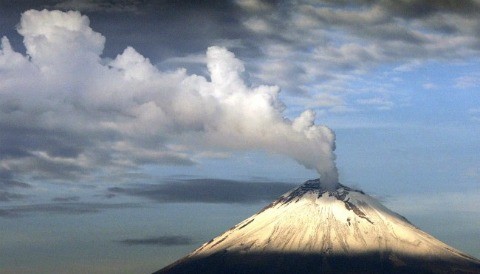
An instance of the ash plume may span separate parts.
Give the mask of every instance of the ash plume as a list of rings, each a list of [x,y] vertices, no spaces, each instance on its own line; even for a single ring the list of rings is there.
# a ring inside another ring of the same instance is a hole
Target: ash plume
[[[46,178],[61,179],[84,178],[101,171],[139,167],[148,164],[167,164],[188,165],[195,164],[195,156],[206,151],[237,151],[258,150],[289,156],[307,168],[317,170],[325,184],[337,184],[338,178],[335,162],[335,134],[330,128],[315,124],[315,113],[308,109],[292,120],[287,119],[283,113],[285,106],[279,98],[279,86],[249,86],[242,77],[246,67],[226,48],[214,46],[208,48],[205,59],[209,77],[190,74],[184,69],[161,71],[131,46],[111,60],[101,58],[106,38],[89,27],[89,18],[74,11],[67,12],[30,10],[23,13],[18,31],[23,37],[27,55],[14,51],[7,37],[2,37],[0,49],[0,133],[0,142],[14,151],[23,152],[0,157],[0,165],[12,172],[32,178]]]

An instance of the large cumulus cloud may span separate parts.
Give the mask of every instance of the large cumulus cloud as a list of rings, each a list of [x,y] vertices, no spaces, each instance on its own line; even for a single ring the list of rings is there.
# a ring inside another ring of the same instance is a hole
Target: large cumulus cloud
[[[18,31],[23,37],[27,55],[14,51],[6,37],[2,37],[0,52],[0,142],[3,152],[0,157],[0,169],[15,175],[16,179],[89,179],[116,170],[133,169],[148,164],[192,165],[194,156],[205,150],[261,150],[290,156],[306,167],[317,170],[325,180],[335,182],[337,178],[333,152],[335,137],[330,129],[315,124],[315,113],[307,110],[291,122],[282,115],[285,106],[278,98],[279,88],[275,86],[248,86],[241,76],[245,69],[243,63],[225,48],[213,46],[208,49],[206,55],[209,78],[187,73],[185,69],[161,71],[132,47],[127,48],[112,60],[101,57],[105,41],[104,37],[90,28],[89,19],[78,12],[42,11],[30,10],[23,13]]]

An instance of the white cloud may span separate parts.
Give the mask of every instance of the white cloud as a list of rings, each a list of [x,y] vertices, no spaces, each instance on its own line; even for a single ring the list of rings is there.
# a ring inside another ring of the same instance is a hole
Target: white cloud
[[[190,63],[199,64],[206,64],[206,59],[204,54],[192,54],[187,56],[181,57],[173,57],[162,61],[162,63],[177,64],[186,64]]]
[[[467,89],[476,88],[480,86],[480,74],[478,73],[473,73],[471,74],[462,76],[455,79],[455,82],[454,87],[460,89]]]
[[[311,103],[312,104],[308,106],[315,107],[336,107],[343,106],[346,104],[344,100],[341,96],[324,93],[320,93],[315,95]]]
[[[248,87],[241,76],[245,69],[243,64],[232,52],[220,47],[209,47],[205,56],[210,78],[186,73],[185,69],[166,72],[161,71],[132,47],[127,48],[113,60],[100,60],[105,38],[90,28],[88,18],[77,12],[41,11],[30,10],[22,14],[19,32],[24,38],[28,56],[24,56],[12,50],[7,39],[3,37],[0,53],[0,131],[9,133],[1,136],[1,145],[10,149],[0,157],[1,166],[26,178],[86,178],[98,173],[115,172],[125,169],[134,169],[146,164],[193,164],[195,156],[199,159],[226,150],[262,150],[290,156],[309,169],[317,169],[325,180],[336,181],[337,173],[333,154],[335,135],[327,127],[315,125],[315,113],[307,110],[291,122],[281,114],[285,107],[278,97],[279,88],[275,86]]]
[[[480,183],[480,164],[479,166],[475,166],[471,167],[466,170],[465,175],[466,177],[472,179],[479,180]]]
[[[428,82],[426,84],[425,82],[422,86],[424,89],[429,90],[437,89],[438,87],[439,86],[434,83]]]
[[[468,114],[469,113],[472,120],[476,122],[480,122],[480,108],[472,108],[468,110]]]
[[[290,92],[310,96],[316,93],[312,86],[334,87],[343,100],[353,103],[361,103],[354,100],[347,100],[355,97],[355,88],[363,88],[358,85],[351,89],[352,77],[361,78],[364,83],[379,70],[386,74],[396,75],[400,72],[411,72],[420,69],[431,61],[440,62],[454,60],[467,60],[478,55],[480,41],[477,31],[480,26],[478,11],[480,6],[477,2],[467,1],[455,4],[446,0],[439,3],[415,1],[331,1],[324,1],[298,1],[293,4],[286,3],[277,4],[266,10],[257,9],[243,18],[244,25],[254,33],[254,44],[262,51],[261,60],[255,63],[255,77],[266,83],[275,83]],[[390,93],[389,100],[375,104],[362,104],[363,108],[369,106],[373,109],[382,110],[390,109],[395,105],[402,105],[402,91],[397,89]],[[456,87],[461,88],[479,86],[474,77],[459,79]],[[384,78],[382,83],[391,83],[395,78]],[[433,88],[432,84],[426,83],[425,89]],[[371,91],[370,96],[376,96],[375,91]],[[260,1],[244,1],[252,4]],[[369,86],[380,81],[372,81]],[[322,93],[327,90],[319,89]]]
[[[361,105],[374,106],[381,110],[387,110],[392,108],[393,106],[394,108],[394,103],[384,98],[376,97],[372,98],[366,99],[359,99],[358,98],[357,103]]]
[[[258,33],[267,34],[273,31],[272,27],[270,26],[268,22],[260,18],[251,18],[247,20],[244,23],[245,26],[253,31]]]
[[[419,60],[415,60],[402,64],[394,69],[394,71],[403,72],[409,72],[414,70],[418,68],[422,65],[422,62]]]
[[[255,12],[260,11],[267,10],[272,7],[268,4],[268,2],[260,0],[236,0],[235,2],[241,7],[247,10]]]

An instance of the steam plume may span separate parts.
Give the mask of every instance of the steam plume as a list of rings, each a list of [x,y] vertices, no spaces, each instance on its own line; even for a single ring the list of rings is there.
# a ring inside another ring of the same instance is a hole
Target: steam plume
[[[108,169],[137,167],[146,164],[191,164],[196,154],[214,150],[260,150],[287,155],[309,169],[317,169],[324,183],[334,184],[339,180],[334,161],[335,135],[328,127],[315,125],[315,113],[308,109],[291,121],[283,116],[284,105],[278,97],[280,89],[276,86],[249,87],[241,76],[245,69],[243,63],[225,48],[213,46],[206,51],[206,61],[210,78],[187,73],[185,69],[166,72],[158,70],[149,60],[130,47],[111,61],[101,59],[105,38],[90,28],[88,18],[77,12],[43,11],[31,10],[23,13],[19,30],[27,50],[26,56],[14,51],[6,37],[2,38],[0,53],[0,124],[2,133],[14,124],[37,141],[0,137],[15,151],[25,152],[21,157],[13,155],[0,159],[0,167],[33,176],[54,177],[84,176],[98,171],[98,165]],[[61,174],[56,171],[62,168],[67,171]]]

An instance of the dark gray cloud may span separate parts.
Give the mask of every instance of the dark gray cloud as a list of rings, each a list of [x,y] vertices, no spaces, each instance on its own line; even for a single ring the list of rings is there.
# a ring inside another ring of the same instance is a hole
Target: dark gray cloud
[[[168,236],[150,237],[146,238],[130,239],[126,239],[118,241],[119,243],[124,244],[129,246],[140,245],[146,245],[167,246],[171,246],[188,245],[196,243],[190,238],[191,237],[176,235],[166,235]]]
[[[10,218],[14,217],[18,217],[15,213],[9,210],[0,209],[0,217]]]
[[[2,130],[0,134],[0,160],[22,160],[30,163],[26,166],[20,167],[12,167],[5,176],[9,176],[8,180],[15,180],[15,174],[22,174],[26,169],[30,169],[33,165],[37,171],[34,176],[37,178],[49,178],[53,177],[67,179],[79,178],[89,170],[80,166],[73,162],[63,161],[62,163],[46,159],[52,157],[54,157],[73,160],[79,156],[87,146],[92,145],[90,137],[83,134],[66,129],[48,129],[37,126],[27,121],[18,122],[16,125],[12,125],[11,121],[0,121],[0,127]],[[0,105],[0,111],[11,108],[17,103],[4,101]],[[46,158],[34,153],[34,151],[44,151],[48,157]],[[97,159],[104,159],[105,157],[98,153]],[[0,170],[0,181],[3,173]]]
[[[22,42],[22,37],[14,30],[20,19],[20,13],[30,9],[40,9],[78,10],[89,16],[92,28],[104,35],[107,39],[103,56],[113,58],[128,46],[134,47],[137,51],[146,56],[155,64],[169,57],[179,57],[204,52],[206,48],[225,40],[237,40],[242,37],[247,37],[249,32],[239,20],[245,12],[236,5],[234,1],[186,1],[166,0],[156,1],[134,0],[130,1],[76,0],[46,0],[36,1],[32,0],[16,1],[1,0],[0,5],[0,37],[4,35],[9,37],[15,49],[25,52],[25,48]],[[193,70],[200,71],[198,67],[193,66]],[[253,51],[244,49],[246,54]]]
[[[71,215],[88,214],[95,213],[99,212],[103,210],[112,209],[135,208],[140,206],[139,204],[125,203],[110,204],[104,203],[68,202],[57,202],[59,203],[36,204],[5,207],[0,207],[0,217],[19,217],[28,216],[28,214],[42,213],[55,214],[66,214]]]
[[[11,188],[15,187],[20,188],[29,188],[32,186],[26,183],[14,180],[2,179],[4,180],[0,180],[0,189],[3,188]]]
[[[139,7],[140,7],[149,1],[141,0],[83,0],[61,0],[55,2],[59,2],[49,7],[56,9],[69,10],[78,10],[84,12],[137,12]]]
[[[108,189],[111,193],[128,195],[146,198],[161,203],[249,203],[268,202],[273,200],[298,185],[293,184],[274,182],[246,182],[230,180],[212,179],[188,179],[186,180],[179,180],[156,184],[146,184],[136,185],[129,187],[113,187]]]
[[[68,196],[64,197],[56,197],[52,198],[52,201],[55,202],[64,202],[62,203],[69,202],[76,202],[80,200],[80,197],[78,196]]]
[[[4,159],[13,158],[28,157],[32,155],[29,151],[33,148],[45,151],[51,156],[56,157],[75,158],[83,151],[83,147],[89,144],[88,139],[78,134],[62,129],[57,129],[49,130],[40,127],[36,127],[29,123],[21,125],[11,125],[3,122],[0,126],[5,131],[0,134],[0,157]],[[14,107],[18,103],[14,102],[1,102],[1,110],[5,112],[9,109]],[[24,111],[22,108],[14,111]]]
[[[76,1],[78,6],[77,10],[81,10],[90,17],[92,28],[106,36],[107,40],[104,55],[114,57],[121,52],[128,46],[132,46],[143,55],[147,56],[155,63],[170,57],[176,57],[203,52],[208,47],[213,45],[214,41],[235,39],[248,36],[248,31],[243,26],[239,20],[244,11],[238,8],[233,1],[184,1],[166,0],[164,1],[114,1],[107,3],[103,1]],[[78,3],[90,2],[89,8],[81,8]],[[110,12],[115,10],[124,12]],[[76,7],[73,3],[70,8]]]
[[[31,185],[14,179],[14,175],[11,171],[4,168],[0,168],[0,202],[7,202],[24,199],[26,196],[22,194],[15,193],[10,191],[10,189],[20,188],[24,189],[27,188],[31,188]]]
[[[452,0],[399,0],[401,1],[392,0],[390,1],[379,1],[381,6],[388,10],[391,14],[398,17],[417,18],[422,18],[437,13],[451,13],[463,15],[477,15],[480,11],[480,2],[473,0],[462,0],[458,1]]]
[[[384,1],[372,0],[357,0],[353,1],[339,0],[321,0],[315,2],[319,3],[323,2],[329,5],[352,8],[357,7],[367,8],[374,6],[378,6],[388,11],[389,14],[396,17],[424,17],[438,12],[451,13],[457,13],[463,15],[476,13],[480,12],[480,2],[473,0],[463,0],[459,1],[451,0],[388,0]]]
[[[470,0],[461,1],[443,0],[421,0],[409,1],[403,0],[371,1],[367,0],[349,1],[301,1],[294,3],[290,1],[176,1],[172,0],[158,1],[111,1],[89,0],[68,0],[66,1],[20,1],[16,5],[7,0],[0,4],[5,12],[5,33],[18,23],[20,13],[27,9],[56,8],[65,10],[74,9],[82,11],[90,17],[93,28],[107,37],[105,55],[113,57],[128,46],[132,46],[156,63],[167,58],[197,54],[204,51],[207,47],[222,40],[241,41],[242,47],[236,49],[239,56],[256,58],[265,56],[265,43],[289,44],[298,49],[308,49],[308,41],[316,41],[317,45],[329,41],[328,37],[317,37],[316,31],[342,28],[359,37],[375,37],[382,41],[407,41],[418,43],[424,41],[412,32],[411,26],[404,26],[397,18],[409,22],[416,20],[423,20],[427,22],[435,17],[441,16],[448,19],[451,14],[461,17],[474,18],[480,13],[478,1]],[[449,32],[456,30],[461,32],[469,27],[447,20],[438,20],[441,25],[425,24],[426,29]],[[316,19],[306,25],[306,20]],[[318,14],[319,9],[326,12]],[[346,7],[351,12],[344,12]],[[265,30],[260,33],[254,30]],[[424,21],[417,21],[422,25]]]
[[[25,198],[25,195],[15,193],[4,191],[0,191],[0,202],[7,202],[15,200],[17,200]]]

